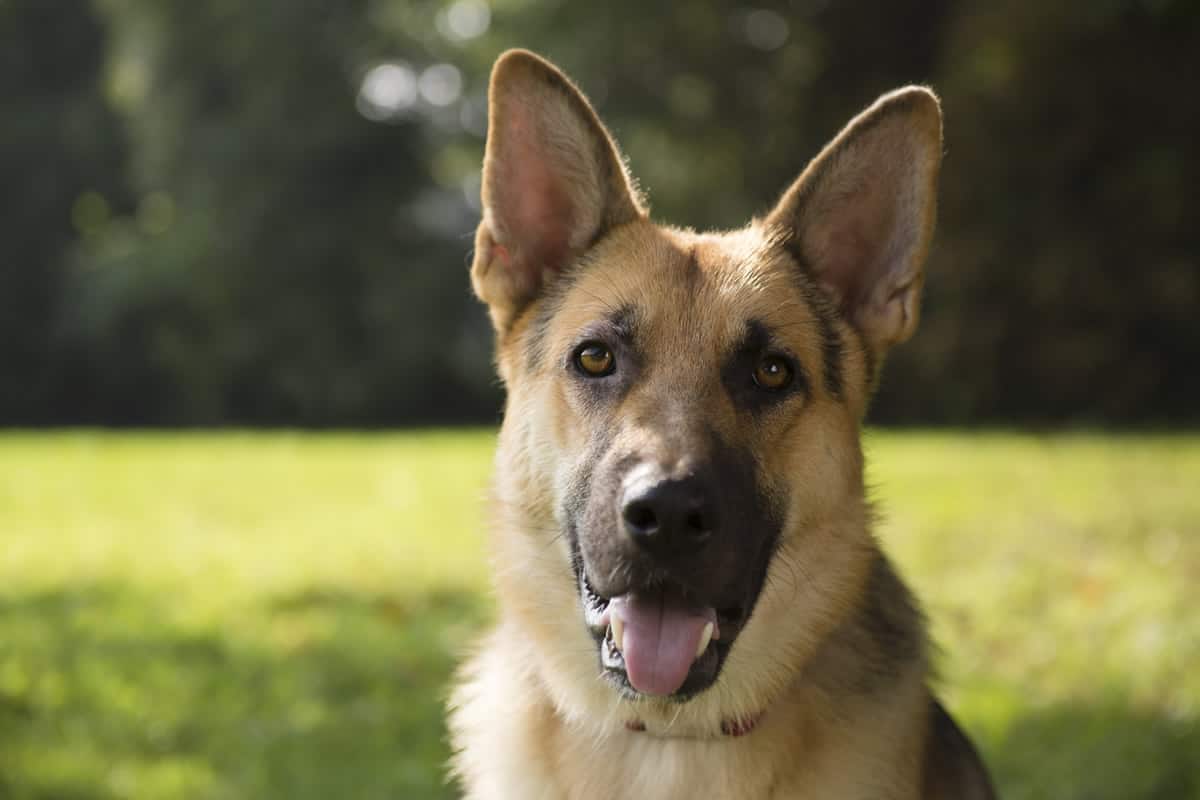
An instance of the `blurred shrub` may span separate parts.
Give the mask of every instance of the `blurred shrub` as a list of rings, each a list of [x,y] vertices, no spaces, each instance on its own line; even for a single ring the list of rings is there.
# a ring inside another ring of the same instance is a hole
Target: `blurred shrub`
[[[134,219],[109,226],[77,275],[71,321],[95,354],[92,364],[107,365],[135,340],[139,374],[112,383],[107,418],[133,422],[362,424],[411,419],[453,419],[490,412],[496,402],[487,382],[471,381],[474,374],[489,372],[485,333],[479,321],[479,348],[462,347],[458,341],[479,313],[470,297],[462,263],[465,241],[409,223],[404,212],[433,186],[428,164],[428,131],[418,116],[383,125],[358,113],[353,98],[370,62],[398,50],[420,53],[420,44],[375,32],[365,3],[128,1],[109,6],[119,34],[115,43],[118,98],[128,119],[141,200]],[[443,221],[457,233],[471,229],[460,201]],[[132,389],[152,406],[125,413]]]
[[[0,230],[0,421],[35,423],[60,419],[66,407],[76,414],[86,410],[87,398],[76,393],[82,355],[72,349],[59,326],[70,315],[63,305],[72,252],[81,237],[127,209],[126,148],[118,118],[102,96],[106,33],[97,17],[70,0],[11,0],[0,4]]]
[[[979,419],[1155,422],[1200,418],[1200,228],[1196,223],[1200,199],[1200,102],[1192,84],[1200,35],[1200,5],[1184,0],[1049,3],[1021,0],[1000,4],[973,3],[955,16],[947,30],[939,79],[948,117],[940,236],[931,268],[925,331],[899,357],[882,400],[890,418]]]
[[[475,220],[488,67],[504,46],[530,46],[562,64],[591,96],[620,139],[662,220],[728,228],[765,209],[841,124],[877,94],[905,82],[931,83],[943,94],[948,126],[942,210],[921,334],[896,354],[874,411],[879,421],[1195,422],[1200,416],[1199,235],[1194,220],[1200,160],[1192,141],[1200,123],[1189,67],[1200,39],[1200,7],[1186,0],[900,2],[874,5],[807,0],[748,6],[726,1],[698,4],[355,0],[334,4],[305,0],[99,0],[91,16],[78,3],[14,0],[0,7],[5,96],[15,100],[0,136],[5,185],[5,257],[0,279],[0,422],[366,425],[492,418],[499,403],[484,313],[470,297],[465,266]]]

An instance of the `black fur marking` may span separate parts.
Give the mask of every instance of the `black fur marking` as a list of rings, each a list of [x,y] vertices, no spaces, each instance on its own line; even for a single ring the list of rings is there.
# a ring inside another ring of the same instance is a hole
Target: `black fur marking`
[[[553,319],[561,310],[569,294],[594,261],[594,248],[610,234],[612,230],[600,230],[585,250],[557,275],[539,298],[522,310],[522,314],[532,314],[524,345],[527,369],[533,373],[543,363],[547,355],[546,342]]]
[[[756,413],[763,411],[796,394],[810,392],[811,380],[803,365],[795,355],[776,344],[766,325],[760,321],[751,319],[747,324],[745,334],[729,353],[721,370],[722,383],[737,407]],[[754,382],[754,371],[760,359],[769,353],[779,355],[785,359],[794,373],[791,385],[779,391],[767,391]]]
[[[782,509],[759,485],[752,453],[726,444],[712,430],[696,431],[692,453],[699,459],[686,478],[701,484],[712,506],[713,532],[703,547],[658,554],[646,553],[619,527],[617,509],[622,500],[624,480],[632,469],[656,463],[657,452],[620,452],[591,448],[576,480],[587,480],[589,486],[571,491],[577,498],[564,507],[585,604],[589,591],[608,599],[634,590],[654,592],[670,587],[717,611],[722,638],[694,664],[685,682],[670,699],[682,702],[710,687],[717,678],[733,643],[756,607],[782,528]],[[608,647],[603,629],[591,628],[605,676],[620,691],[631,697],[637,695],[628,682],[620,654]]]
[[[863,334],[856,328],[852,328],[857,339],[864,363],[864,378],[866,391],[870,394],[874,392],[879,377],[878,370],[879,363],[878,358]]]
[[[638,343],[639,315],[633,307],[626,305],[612,311],[603,318],[579,331],[576,335],[570,348],[564,355],[563,367],[567,371],[576,391],[583,399],[588,411],[596,411],[620,400],[634,384],[644,362],[644,357]],[[614,355],[615,365],[611,373],[602,377],[584,376],[575,364],[575,354],[580,346],[594,339],[608,346]]]
[[[533,314],[524,341],[524,346],[527,368],[531,372],[536,372],[547,356],[547,341],[551,324],[554,318],[560,311],[568,295],[586,266],[588,260],[586,255],[576,261],[572,268],[564,271],[551,285],[542,298],[531,305],[525,313]]]
[[[865,695],[887,690],[905,669],[924,657],[925,641],[922,631],[922,615],[912,595],[896,574],[888,559],[881,552],[875,558],[865,587],[861,605],[849,623],[853,630],[851,637],[863,639],[855,645],[861,657],[855,682],[855,687]]]
[[[861,620],[879,650],[900,661],[908,663],[921,655],[921,640],[918,634],[920,614],[911,595],[901,582],[887,559],[880,554],[873,562],[867,585],[868,590]]]
[[[808,262],[803,250],[803,244],[793,227],[789,226],[777,232],[782,249],[793,259],[798,269],[803,271],[806,276],[811,276],[812,270],[807,266]]]
[[[807,304],[816,317],[822,341],[823,375],[826,390],[835,399],[842,400],[844,391],[842,362],[844,358],[843,343],[837,328],[838,313],[825,291],[808,279],[803,279],[801,284]]]
[[[835,399],[840,401],[844,399],[843,361],[845,357],[844,344],[839,332],[837,322],[841,315],[826,290],[819,286],[808,263],[804,259],[798,240],[792,235],[783,240],[783,248],[794,260],[796,268],[793,272],[794,283],[803,296],[806,303],[815,316],[821,338],[822,362],[822,375],[826,391]]]
[[[930,725],[925,754],[922,796],[931,800],[995,800],[996,795],[989,776],[978,753],[970,741],[938,701],[932,700],[930,711]]]
[[[601,427],[596,430],[588,447],[568,483],[569,487],[564,498],[561,512],[566,528],[564,532],[568,540],[572,557],[572,566],[578,579],[583,573],[583,562],[579,544],[579,523],[585,516],[593,490],[595,468],[608,453],[612,446],[612,431],[607,427]]]
[[[826,310],[818,310],[817,315],[819,328],[822,338],[823,375],[827,390],[831,396],[838,400],[843,400],[843,385],[842,362],[844,355],[842,341],[831,313],[826,313]]]
[[[830,634],[814,656],[811,674],[827,681],[826,690],[834,694],[853,693],[867,698],[886,694],[911,670],[925,660],[926,641],[921,614],[912,595],[896,574],[885,556],[877,551],[855,608]]]
[[[605,320],[617,336],[631,346],[636,346],[639,317],[636,310],[631,305],[625,305],[610,313]]]

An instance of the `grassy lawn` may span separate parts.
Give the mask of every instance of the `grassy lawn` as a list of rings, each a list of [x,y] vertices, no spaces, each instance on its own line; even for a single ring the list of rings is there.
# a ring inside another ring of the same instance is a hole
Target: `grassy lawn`
[[[453,796],[440,771],[446,755],[440,705],[453,662],[488,615],[481,521],[493,437],[485,432],[354,435],[250,434],[82,434],[0,434],[0,798],[57,800],[119,798],[440,798]],[[878,533],[925,601],[940,645],[943,696],[980,744],[1006,798],[1104,799],[1200,797],[1200,437],[880,433],[869,436],[870,474],[885,519]]]

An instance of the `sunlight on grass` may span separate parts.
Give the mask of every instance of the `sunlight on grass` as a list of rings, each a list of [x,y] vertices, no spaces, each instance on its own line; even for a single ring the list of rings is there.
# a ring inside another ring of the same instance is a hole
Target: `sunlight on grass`
[[[1200,609],[1200,441],[1196,437],[952,435],[875,433],[867,440],[868,463],[883,515],[878,534],[924,600],[942,653],[943,694],[981,741],[1007,798],[1200,798]]]
[[[453,664],[487,617],[484,515],[493,436],[488,431],[395,434],[106,434],[81,432],[0,436],[0,798],[438,798],[454,796],[441,777],[446,751],[440,704]],[[878,535],[925,602],[939,643],[943,693],[992,763],[1005,798],[1198,798],[1200,787],[1200,614],[1196,609],[1200,564],[1200,437],[876,433],[867,440],[873,494],[882,512]]]
[[[488,433],[367,436],[275,434],[7,436],[0,443],[0,797],[112,797],[443,797],[441,695],[450,668],[485,614],[481,519],[492,441]]]

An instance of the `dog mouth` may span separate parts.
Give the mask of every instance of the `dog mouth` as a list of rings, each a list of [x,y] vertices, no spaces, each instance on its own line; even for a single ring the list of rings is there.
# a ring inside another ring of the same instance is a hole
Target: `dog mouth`
[[[663,581],[609,598],[601,595],[592,587],[585,570],[579,569],[579,581],[586,625],[598,645],[603,675],[628,696],[659,696],[681,701],[689,699],[713,684],[744,621],[745,613],[741,607],[718,609],[705,603],[679,583]]]

